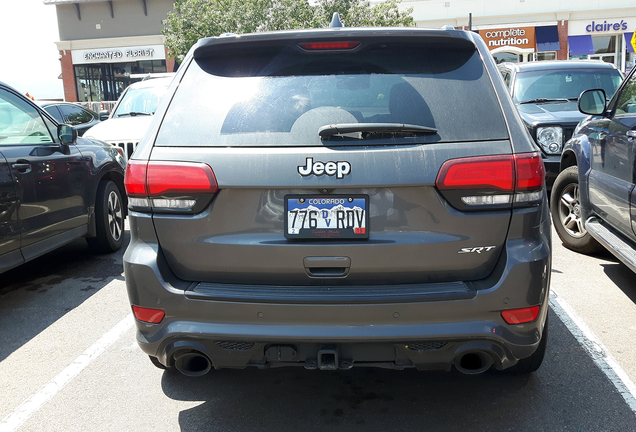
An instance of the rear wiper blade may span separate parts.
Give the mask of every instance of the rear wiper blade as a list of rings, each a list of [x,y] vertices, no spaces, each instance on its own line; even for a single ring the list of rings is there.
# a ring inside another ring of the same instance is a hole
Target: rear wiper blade
[[[522,104],[536,103],[557,102],[567,102],[568,100],[569,99],[557,98],[536,98],[538,99],[529,100],[521,102],[519,103]]]
[[[320,137],[327,138],[336,135],[341,135],[355,133],[360,133],[362,138],[366,137],[372,134],[436,134],[438,129],[430,127],[418,125],[395,123],[339,123],[320,127],[318,133]]]
[[[146,116],[152,115],[151,113],[135,111],[131,111],[131,112],[119,114],[117,115],[118,117],[127,116],[133,116],[144,115],[148,115]]]

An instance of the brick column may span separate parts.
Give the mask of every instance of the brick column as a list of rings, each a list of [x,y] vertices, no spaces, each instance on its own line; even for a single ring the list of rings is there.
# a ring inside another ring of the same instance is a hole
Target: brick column
[[[169,57],[169,52],[167,47],[164,47],[165,51],[166,61],[166,72],[174,72],[175,64],[175,59]]]
[[[60,62],[61,62],[62,75],[64,91],[64,97],[65,101],[72,102],[77,102],[78,100],[75,79],[73,64],[70,50],[62,51],[59,51],[61,58]]]
[[[557,60],[565,60],[569,59],[568,40],[568,20],[562,20],[557,23],[559,39],[560,49],[557,53]]]

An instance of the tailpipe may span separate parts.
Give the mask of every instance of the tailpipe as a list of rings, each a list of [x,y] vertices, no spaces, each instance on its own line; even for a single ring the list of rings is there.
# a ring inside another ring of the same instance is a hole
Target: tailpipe
[[[484,373],[492,366],[493,362],[491,355],[483,351],[470,351],[472,352],[463,353],[455,358],[454,365],[458,371],[464,374],[474,375]]]
[[[174,356],[174,365],[177,370],[184,375],[192,377],[197,377],[205,375],[211,370],[212,364],[208,357],[200,352],[196,351],[192,351],[190,352],[180,353]]]

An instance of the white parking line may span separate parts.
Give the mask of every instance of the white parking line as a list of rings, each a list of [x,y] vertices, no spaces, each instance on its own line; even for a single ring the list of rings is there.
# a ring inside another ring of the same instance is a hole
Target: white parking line
[[[550,306],[572,334],[586,351],[601,370],[613,384],[631,409],[636,415],[636,386],[610,353],[596,336],[580,317],[575,312],[555,291],[551,289]]]
[[[61,372],[23,403],[14,411],[3,419],[0,423],[0,431],[3,432],[15,431],[47,402],[52,398],[66,385],[111,345],[122,335],[133,326],[134,320],[131,313],[122,320],[77,358]]]

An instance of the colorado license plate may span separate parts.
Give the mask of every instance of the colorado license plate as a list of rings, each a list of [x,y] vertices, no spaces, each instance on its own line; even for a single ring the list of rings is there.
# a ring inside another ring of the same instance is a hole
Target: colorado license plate
[[[333,195],[327,196],[305,195],[290,195],[285,197],[285,237],[289,239],[299,238],[304,239],[349,239],[353,238],[368,239],[369,233],[368,195]]]

